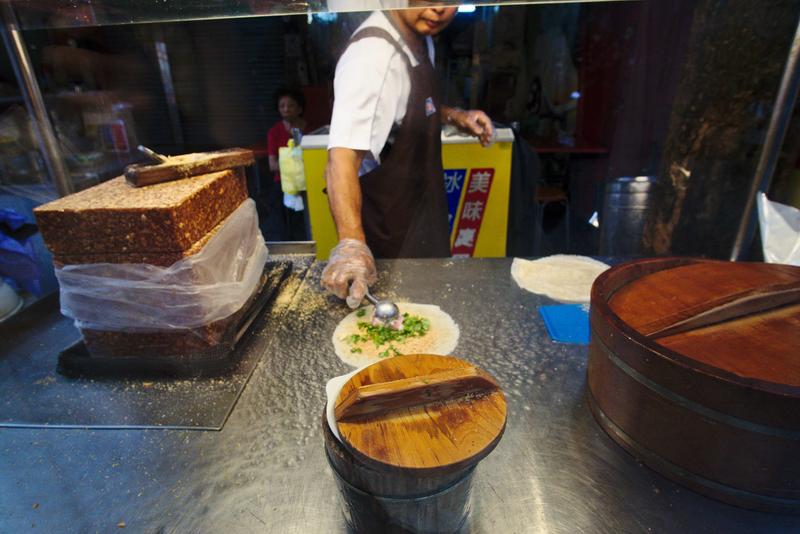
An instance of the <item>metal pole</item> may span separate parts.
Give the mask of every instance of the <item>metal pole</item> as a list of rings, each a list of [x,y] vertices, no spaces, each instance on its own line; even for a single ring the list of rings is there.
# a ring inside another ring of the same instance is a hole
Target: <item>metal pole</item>
[[[173,80],[172,78],[170,61],[166,43],[160,29],[155,29],[155,50],[167,106],[168,114],[173,133],[174,141],[176,145],[180,146],[184,144],[184,139]]]
[[[18,82],[22,90],[23,98],[28,112],[32,119],[33,126],[49,176],[56,186],[58,193],[62,196],[68,195],[74,191],[73,185],[63,159],[58,141],[48,115],[32,65],[23,41],[16,16],[9,0],[0,0],[0,17],[2,17],[2,27],[0,31]]]
[[[755,228],[755,221],[753,215],[753,208],[757,194],[761,191],[767,192],[774,173],[789,122],[792,116],[800,83],[800,21],[799,21],[786,64],[758,163],[730,257],[731,262],[740,260],[752,241]]]

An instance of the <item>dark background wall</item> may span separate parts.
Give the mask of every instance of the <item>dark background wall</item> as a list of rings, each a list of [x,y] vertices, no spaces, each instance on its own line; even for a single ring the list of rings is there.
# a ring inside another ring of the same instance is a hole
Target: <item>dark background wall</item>
[[[482,7],[472,14],[461,14],[436,41],[437,63],[448,104],[486,109],[497,122],[516,125],[524,140],[542,161],[539,182],[564,188],[569,195],[576,231],[585,228],[590,215],[601,208],[605,184],[617,176],[651,174],[659,180],[642,246],[650,253],[726,257],[741,213],[800,8],[799,0],[677,0],[669,2],[618,2],[540,6]],[[137,141],[168,154],[238,146],[263,147],[267,130],[278,119],[272,95],[280,85],[297,85],[306,92],[307,113],[314,127],[328,123],[335,63],[350,34],[367,15],[358,13],[321,17],[281,16],[24,31],[24,36],[51,114],[64,141],[77,155],[68,162],[79,173],[92,168],[86,155],[105,150],[85,123],[91,114],[107,113],[114,102],[130,103]],[[792,121],[771,195],[784,202],[800,201],[797,175],[800,158],[800,120]],[[0,62],[0,120],[8,114],[25,121],[16,81],[5,56]],[[175,93],[177,123],[172,122],[155,46],[158,41],[164,43]],[[123,157],[100,178],[114,176],[125,162]],[[691,173],[686,181],[678,167]]]

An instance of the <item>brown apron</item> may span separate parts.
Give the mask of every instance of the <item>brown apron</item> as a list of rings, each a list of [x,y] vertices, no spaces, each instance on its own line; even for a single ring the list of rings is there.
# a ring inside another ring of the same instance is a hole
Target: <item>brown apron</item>
[[[384,258],[411,257],[450,257],[448,214],[441,157],[441,137],[440,98],[434,69],[427,57],[417,57],[418,65],[414,67],[398,42],[384,29],[368,26],[351,37],[350,43],[370,36],[385,39],[397,49],[406,63],[411,83],[405,117],[395,135],[395,140],[379,167],[361,177],[362,201],[362,220],[367,242],[375,257]]]

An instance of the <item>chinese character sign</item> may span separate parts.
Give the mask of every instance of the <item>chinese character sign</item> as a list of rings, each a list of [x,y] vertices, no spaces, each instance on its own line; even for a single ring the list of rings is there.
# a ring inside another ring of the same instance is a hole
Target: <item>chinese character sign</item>
[[[466,169],[445,169],[444,174],[445,188],[448,206],[449,231],[452,234],[453,225],[457,212],[466,175]]]
[[[488,199],[494,173],[494,168],[483,168],[481,169],[471,169],[468,183],[465,186],[465,193],[462,208],[457,223],[452,249],[453,257],[468,257],[473,255]]]

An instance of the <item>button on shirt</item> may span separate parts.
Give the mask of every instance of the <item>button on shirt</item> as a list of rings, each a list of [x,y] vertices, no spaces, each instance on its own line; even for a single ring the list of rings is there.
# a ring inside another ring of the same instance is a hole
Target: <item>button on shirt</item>
[[[383,39],[368,37],[351,44],[340,58],[335,71],[334,88],[335,98],[329,136],[328,149],[336,147],[369,151],[359,174],[364,174],[379,164],[381,152],[394,124],[400,125],[405,115],[410,88],[410,80],[406,63],[395,48]],[[415,67],[418,63],[398,32],[383,12],[373,12],[354,34],[366,27],[376,27],[384,29],[398,41]],[[430,62],[434,64],[434,49],[431,37],[425,37]]]

